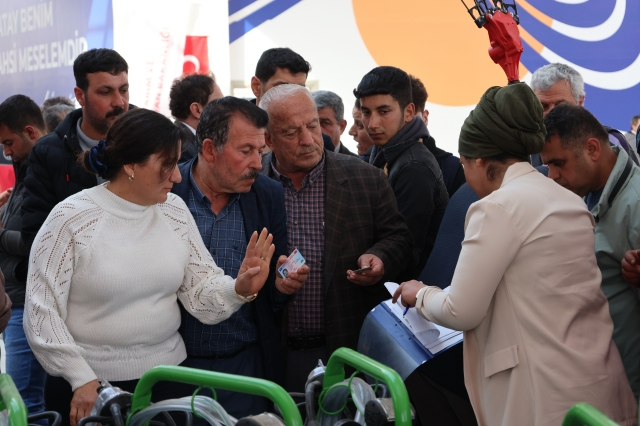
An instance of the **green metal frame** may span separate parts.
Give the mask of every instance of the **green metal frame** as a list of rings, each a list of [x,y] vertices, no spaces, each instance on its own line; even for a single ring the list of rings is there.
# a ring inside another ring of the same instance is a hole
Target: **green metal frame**
[[[408,393],[404,384],[398,373],[392,369],[376,361],[348,348],[338,348],[331,356],[327,364],[323,382],[323,389],[326,390],[332,386],[345,380],[345,374],[344,365],[347,364],[372,377],[382,381],[387,385],[391,395],[396,418],[396,426],[411,426],[412,422],[411,417],[411,411]]]
[[[274,402],[282,412],[286,426],[302,426],[303,424],[300,413],[292,399],[282,387],[272,382],[261,379],[177,366],[157,366],[146,372],[140,379],[133,394],[131,413],[127,420],[127,425],[132,415],[149,406],[151,401],[151,390],[154,384],[161,381],[171,381],[218,389],[233,391],[265,397]]]
[[[584,403],[578,403],[569,410],[561,426],[619,426],[619,425],[595,408],[588,404]]]
[[[7,410],[10,423],[11,426],[28,426],[27,414],[28,415],[27,409],[13,381],[9,375],[5,374],[0,374],[0,411]]]

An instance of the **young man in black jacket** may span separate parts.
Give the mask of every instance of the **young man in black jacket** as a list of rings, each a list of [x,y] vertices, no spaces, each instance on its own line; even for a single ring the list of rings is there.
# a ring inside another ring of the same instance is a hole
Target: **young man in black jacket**
[[[82,108],[76,110],[70,113],[54,132],[44,137],[35,145],[29,157],[30,166],[25,179],[26,187],[22,210],[22,238],[29,249],[38,231],[55,205],[66,198],[84,189],[96,186],[101,180],[85,171],[77,160],[77,156],[83,151],[91,148],[106,137],[106,133],[117,117],[129,109],[128,64],[115,50],[100,48],[87,51],[76,58],[73,68],[76,81],[75,95]]]
[[[415,115],[415,107],[412,101],[411,81],[409,75],[401,69],[388,66],[376,67],[364,76],[353,94],[360,100],[363,122],[374,144],[369,163],[378,168],[383,169],[395,194],[399,210],[406,220],[415,242],[413,253],[414,267],[411,275],[417,278],[424,267],[433,247],[437,233],[449,199],[440,168],[433,154],[422,144],[421,139],[428,138],[429,134],[423,121]]]
[[[44,390],[46,373],[35,357],[26,339],[22,324],[25,296],[29,252],[21,239],[21,207],[24,194],[24,179],[28,165],[28,156],[36,142],[46,133],[44,120],[37,104],[25,95],[15,95],[6,99],[0,106],[0,142],[5,156],[11,157],[16,177],[16,183],[6,204],[0,212],[0,269],[4,275],[6,291],[12,301],[11,318],[3,335],[6,354],[6,371],[12,378],[31,415],[44,411]],[[4,290],[0,289],[0,300],[4,300]]]

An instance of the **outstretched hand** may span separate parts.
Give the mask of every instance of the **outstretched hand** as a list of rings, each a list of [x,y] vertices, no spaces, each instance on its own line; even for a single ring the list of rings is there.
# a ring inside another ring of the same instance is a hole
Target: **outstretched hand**
[[[276,247],[272,244],[273,236],[264,228],[258,237],[257,231],[253,233],[247,246],[245,257],[238,272],[238,276],[236,280],[235,287],[236,293],[242,296],[249,296],[258,292],[263,286],[269,274],[269,267],[271,259]]]

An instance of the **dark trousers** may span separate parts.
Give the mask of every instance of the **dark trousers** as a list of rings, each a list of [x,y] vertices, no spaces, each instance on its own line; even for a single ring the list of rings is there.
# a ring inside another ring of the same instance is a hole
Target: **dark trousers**
[[[224,359],[214,359],[189,357],[181,364],[188,367],[211,371],[258,378],[264,378],[264,367],[260,348],[258,344],[253,344],[232,357]],[[216,389],[217,400],[230,415],[238,419],[251,415],[260,414],[268,410],[268,400],[263,397],[230,391]],[[198,393],[201,395],[212,397],[210,390],[203,389]],[[197,388],[193,387],[192,393]],[[209,424],[205,422],[202,424]]]
[[[72,387],[64,378],[48,375],[45,386],[45,403],[46,411],[55,411],[61,414],[62,418],[61,426],[68,426],[70,423],[70,406],[73,395]],[[152,401],[154,402],[187,396],[191,396],[193,390],[188,385],[172,382],[158,382],[152,389]],[[112,386],[121,388],[123,390],[133,393],[138,382],[138,379],[126,381],[117,381],[109,382]],[[177,424],[183,423],[185,418],[183,414],[171,414]]]
[[[318,364],[319,358],[326,366],[328,359],[328,353],[326,346],[305,350],[287,350],[286,375],[286,390],[289,392],[305,392],[304,387],[310,373]]]

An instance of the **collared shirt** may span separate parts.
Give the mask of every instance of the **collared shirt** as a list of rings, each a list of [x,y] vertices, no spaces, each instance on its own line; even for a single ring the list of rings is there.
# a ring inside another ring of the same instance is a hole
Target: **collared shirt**
[[[209,250],[217,266],[223,269],[226,275],[236,277],[245,255],[247,243],[242,214],[239,201],[239,194],[231,195],[227,204],[217,215],[211,210],[211,202],[202,192],[196,184],[191,169],[189,175],[189,192],[188,199],[186,204],[194,218],[205,245]],[[182,323],[180,331],[185,343],[188,355],[193,356],[221,356],[233,354],[257,340],[257,328],[251,305],[246,303],[228,319],[215,325],[205,325],[182,309]]]
[[[189,129],[193,134],[194,136],[196,133],[196,129],[195,129],[189,125],[185,122],[180,122]]]
[[[308,336],[324,334],[323,270],[325,193],[326,170],[324,157],[318,165],[303,180],[300,190],[296,190],[291,179],[279,173],[274,166],[273,155],[271,166],[275,176],[283,184],[285,205],[287,216],[288,244],[288,253],[292,252],[297,247],[310,269],[310,273],[304,285],[296,294],[288,306],[289,321],[288,330],[288,336]]]
[[[76,130],[77,130],[78,141],[82,150],[85,151],[90,149],[98,144],[99,142],[98,140],[94,140],[88,137],[81,129],[82,117],[77,121],[77,126]],[[103,183],[106,181],[101,177],[96,174],[98,185]]]

